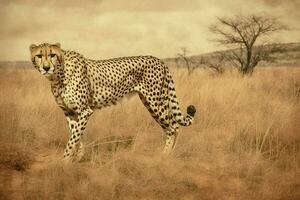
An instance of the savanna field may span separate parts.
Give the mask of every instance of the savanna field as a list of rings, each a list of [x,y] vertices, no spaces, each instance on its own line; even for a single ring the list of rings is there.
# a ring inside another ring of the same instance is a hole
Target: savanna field
[[[206,70],[198,69],[189,77],[186,69],[171,68],[178,97],[183,113],[188,105],[193,104],[198,108],[193,126],[181,129],[175,151],[168,157],[161,156],[163,131],[153,119],[137,96],[126,97],[115,106],[96,111],[89,122],[84,138],[86,153],[83,161],[79,163],[66,164],[62,162],[63,151],[69,135],[63,112],[57,106],[51,93],[49,82],[35,70],[27,68],[19,69],[0,68],[0,199],[122,199],[126,200],[141,199],[149,200],[154,199],[164,200],[175,199],[195,200],[210,199],[270,199],[295,200],[300,199],[300,67],[271,67],[257,68],[252,76],[242,76],[234,71],[228,71],[218,76]]]

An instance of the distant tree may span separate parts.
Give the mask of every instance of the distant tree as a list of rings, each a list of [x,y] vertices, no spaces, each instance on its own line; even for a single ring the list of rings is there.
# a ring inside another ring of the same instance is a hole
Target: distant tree
[[[258,39],[285,28],[283,25],[278,22],[275,18],[251,15],[249,16],[237,16],[233,18],[219,18],[217,23],[210,27],[210,31],[216,35],[217,37],[216,41],[221,44],[229,46],[232,50],[226,52],[227,59],[231,61],[238,70],[243,74],[252,74],[254,69],[260,61],[270,59],[269,54],[275,50],[273,49],[278,47],[275,45],[266,45],[267,43],[260,45],[254,45],[257,43]]]
[[[214,73],[219,74],[223,74],[225,70],[225,68],[224,67],[227,61],[228,57],[226,53],[227,52],[222,51],[221,52],[217,52],[213,55],[207,58],[203,57],[199,59],[199,62],[208,69],[212,70]]]
[[[183,62],[187,68],[188,70],[188,75],[191,75],[196,68],[200,66],[198,65],[201,63],[196,62],[198,61],[192,58],[193,57],[188,56],[189,51],[188,50],[186,47],[183,47],[179,50],[181,50],[177,55],[177,57],[175,59],[176,64],[179,65],[181,60],[182,62],[183,60]]]

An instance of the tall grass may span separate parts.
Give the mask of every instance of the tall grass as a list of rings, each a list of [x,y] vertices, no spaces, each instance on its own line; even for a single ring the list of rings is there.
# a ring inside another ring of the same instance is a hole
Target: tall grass
[[[83,162],[69,165],[61,164],[62,151],[68,138],[68,131],[63,114],[56,105],[51,93],[49,82],[35,71],[27,69],[2,69],[0,75],[0,138],[2,147],[9,145],[10,149],[0,151],[0,165],[15,169],[12,164],[3,161],[11,160],[9,152],[23,152],[14,160],[26,161],[26,171],[21,176],[12,176],[11,179],[20,178],[21,182],[15,190],[8,188],[14,181],[0,189],[0,195],[6,191],[13,191],[11,198],[16,194],[25,199],[230,199],[296,199],[300,197],[300,68],[258,68],[252,77],[243,77],[234,72],[227,72],[219,76],[213,76],[205,71],[197,70],[189,77],[184,69],[171,69],[174,78],[178,96],[182,111],[190,104],[194,104],[198,110],[194,125],[182,129],[175,150],[169,158],[161,156],[163,132],[144,107],[137,96],[125,98],[115,106],[96,111],[89,122],[84,139],[86,146],[86,154]]]

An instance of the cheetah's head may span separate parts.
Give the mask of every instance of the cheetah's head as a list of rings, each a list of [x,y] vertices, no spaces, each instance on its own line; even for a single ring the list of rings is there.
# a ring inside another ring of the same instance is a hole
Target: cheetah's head
[[[41,74],[47,76],[45,77],[49,77],[55,73],[58,64],[61,64],[62,60],[62,51],[59,43],[54,44],[42,43],[44,44],[36,45],[34,44],[30,45],[31,58],[32,62],[35,67]]]

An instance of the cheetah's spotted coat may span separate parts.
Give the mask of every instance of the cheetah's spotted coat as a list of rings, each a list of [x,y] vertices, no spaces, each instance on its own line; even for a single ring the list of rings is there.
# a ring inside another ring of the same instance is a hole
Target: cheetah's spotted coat
[[[89,118],[95,109],[97,109],[114,104],[125,95],[132,92],[138,93],[141,100],[152,116],[164,130],[166,134],[166,138],[164,152],[169,153],[174,147],[178,133],[179,125],[186,126],[191,125],[196,110],[192,105],[187,108],[187,116],[185,117],[181,114],[178,103],[172,78],[166,65],[160,60],[151,56],[145,56],[127,57],[104,60],[94,60],[88,59],[76,52],[62,50],[59,44],[53,44],[43,43],[43,44],[30,46],[32,62],[37,69],[51,81],[51,89],[57,103],[62,109],[66,116],[71,134],[64,153],[65,159],[75,159],[79,160],[83,154],[83,146],[80,139],[84,132]]]

